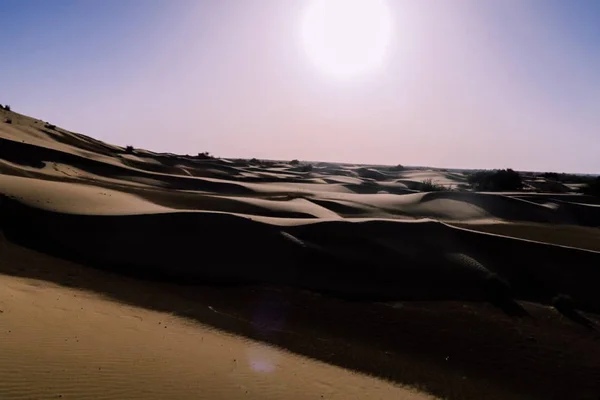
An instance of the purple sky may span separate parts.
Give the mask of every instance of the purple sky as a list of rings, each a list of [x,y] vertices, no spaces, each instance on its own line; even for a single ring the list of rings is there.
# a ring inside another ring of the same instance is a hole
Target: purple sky
[[[202,1],[118,0],[4,0],[0,14],[2,47],[0,103],[10,103],[13,109],[115,144],[128,144],[153,150],[193,154],[204,151],[226,157],[293,159],[466,168],[493,168],[600,173],[600,58],[600,2],[592,0],[388,0],[393,22],[393,37],[384,69],[351,79],[336,80],[314,68],[301,45],[300,24],[308,0],[206,0]]]

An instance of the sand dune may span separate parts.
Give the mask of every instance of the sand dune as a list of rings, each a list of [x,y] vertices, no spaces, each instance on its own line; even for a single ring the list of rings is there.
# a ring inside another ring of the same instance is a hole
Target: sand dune
[[[156,153],[145,150],[129,150],[48,125],[41,121],[11,112],[13,123],[0,125],[0,228],[6,240],[59,258],[134,277],[189,284],[250,284],[301,289],[360,301],[464,301],[488,303],[509,315],[527,315],[521,301],[550,306],[560,296],[571,296],[580,310],[600,313],[597,284],[600,280],[600,208],[594,199],[574,194],[478,193],[470,191],[418,192],[425,179],[454,190],[465,185],[465,174],[423,169],[413,170],[318,163],[311,167],[283,162],[253,162]],[[17,324],[36,319],[34,330],[55,322],[60,313],[49,306],[41,310],[28,309],[30,301],[44,303],[46,294],[66,296],[64,289],[51,287],[25,295],[22,291],[31,283],[3,278],[14,293],[22,297],[11,305],[29,317],[10,322]],[[112,315],[110,323],[120,330],[140,329],[150,342],[131,358],[161,347],[150,326],[133,328]],[[195,332],[204,332],[216,342],[240,347],[239,341],[195,328]],[[119,306],[89,298],[89,307],[110,308],[115,315]],[[8,389],[15,399],[24,390],[15,380]],[[84,323],[93,326],[97,317],[84,314]],[[193,378],[173,370],[169,372],[184,380]],[[578,311],[574,311],[572,324],[580,323]],[[50,345],[46,358],[60,350]],[[67,323],[76,324],[69,308]],[[32,314],[43,312],[47,316],[40,320]],[[181,357],[187,357],[182,346],[177,349]],[[65,334],[56,327],[55,338]],[[156,357],[170,357],[165,352]]]
[[[557,235],[545,245],[517,239],[533,239],[517,227],[538,224],[538,229],[554,232],[556,226],[595,226],[600,224],[600,209],[583,196],[473,193],[455,191],[426,193],[414,192],[415,184],[427,179],[449,186],[465,183],[465,175],[438,171],[380,169],[357,166],[316,165],[311,171],[287,163],[249,164],[237,161],[159,154],[141,150],[133,152],[57,128],[50,129],[40,121],[17,115],[13,123],[0,128],[0,154],[4,176],[0,174],[0,194],[4,196],[2,208],[2,228],[9,238],[66,258],[105,264],[119,270],[180,279],[235,280],[278,283],[353,295],[384,298],[482,298],[481,281],[446,259],[448,254],[463,253],[476,259],[511,283],[517,297],[547,302],[555,295],[565,293],[575,297],[584,309],[599,310],[600,302],[586,282],[597,277],[593,266],[598,260],[598,253],[555,246],[560,245],[598,249],[589,239],[584,246]],[[499,224],[510,226],[496,232],[508,233],[513,239],[474,233]],[[582,273],[574,283],[567,279],[572,268]],[[459,224],[473,230],[458,229],[440,222]],[[534,294],[526,282],[536,281]],[[514,271],[528,271],[526,277]],[[448,287],[448,281],[461,288]],[[236,251],[223,251],[225,246]]]
[[[546,302],[562,292],[575,296],[584,309],[600,311],[600,302],[592,282],[600,277],[596,266],[600,260],[599,252],[478,233],[430,220],[406,219],[410,211],[434,217],[447,216],[455,220],[484,219],[514,207],[514,217],[522,216],[524,221],[558,222],[559,218],[551,209],[521,200],[491,195],[480,195],[489,211],[463,201],[461,193],[440,193],[405,195],[345,195],[346,202],[352,204],[359,198],[364,207],[371,207],[369,218],[343,218],[328,208],[326,203],[314,204],[308,199],[277,200],[229,198],[229,204],[218,197],[211,202],[198,198],[198,205],[218,204],[222,208],[230,205],[229,211],[176,210],[130,194],[86,185],[51,182],[18,177],[2,176],[4,196],[0,210],[1,226],[9,239],[67,258],[88,263],[105,265],[124,272],[182,280],[232,280],[283,284],[338,293],[349,296],[364,296],[382,299],[485,298],[485,280],[470,275],[469,270],[447,259],[448,254],[463,253],[480,261],[491,271],[507,279],[518,297]],[[273,217],[243,213],[268,209]],[[392,218],[399,210],[407,212],[401,220]],[[574,271],[579,271],[575,279],[570,279]],[[386,218],[374,218],[379,212]],[[511,252],[497,251],[509,247]]]

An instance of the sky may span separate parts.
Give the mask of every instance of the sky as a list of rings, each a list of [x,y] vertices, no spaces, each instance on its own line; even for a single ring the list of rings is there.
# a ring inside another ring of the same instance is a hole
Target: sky
[[[0,5],[0,103],[9,103],[14,110],[117,145],[130,145],[159,152],[190,154],[206,151],[218,156],[285,160],[290,159],[375,164],[397,164],[455,168],[513,168],[518,170],[600,173],[600,1],[591,0],[387,0],[392,25],[391,36],[382,68],[350,78],[334,79],[311,63],[301,39],[302,19],[311,0],[1,0]]]

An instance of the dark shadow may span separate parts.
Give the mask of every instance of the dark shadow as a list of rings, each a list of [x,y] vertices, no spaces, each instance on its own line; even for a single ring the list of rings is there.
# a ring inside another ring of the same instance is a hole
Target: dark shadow
[[[106,271],[115,268],[97,263],[103,271],[57,260],[16,247],[11,243],[3,242],[2,247],[0,273],[45,280],[66,286],[93,291],[125,303],[170,313],[191,319],[218,329],[263,342],[322,361],[405,384],[415,385],[447,399],[506,399],[518,392],[528,398],[548,398],[597,392],[600,387],[593,378],[595,369],[581,366],[600,365],[600,349],[578,333],[543,314],[531,321],[519,321],[522,334],[517,332],[514,321],[482,303],[444,302],[404,302],[401,308],[357,298],[347,301],[281,285],[263,285],[226,281],[199,284],[193,280],[168,284],[169,275],[146,275],[144,279],[130,278]],[[536,343],[523,345],[523,337],[540,337]],[[552,382],[557,373],[561,376],[560,382]],[[244,268],[253,269],[253,264],[245,264]],[[19,237],[24,245],[27,238]]]
[[[526,311],[522,305],[515,301],[515,300],[512,296],[510,285],[504,280],[495,274],[490,274],[483,280],[483,288],[485,295],[490,303],[500,309],[509,316],[514,317],[531,317],[531,315]]]
[[[596,326],[591,320],[587,318],[577,311],[573,310],[565,311],[556,309],[563,315],[568,318],[572,321],[590,330],[596,330]]]
[[[531,316],[524,307],[513,299],[496,299],[490,300],[491,304],[500,309],[508,316],[513,317],[517,317],[521,318],[523,317],[527,317],[531,318]]]
[[[15,164],[40,169],[44,168],[47,164],[41,159],[37,157],[32,157],[28,154],[17,151],[14,150],[10,144],[6,145],[0,141],[0,158]]]
[[[191,319],[214,328],[263,342],[322,361],[405,384],[414,385],[447,399],[511,399],[517,392],[528,398],[550,398],[569,394],[573,398],[582,398],[600,388],[597,381],[593,379],[595,369],[588,366],[600,364],[600,350],[596,347],[585,346],[585,338],[544,314],[542,309],[533,309],[540,314],[535,323],[519,322],[520,335],[511,320],[483,304],[448,302],[405,302],[398,306],[368,302],[350,302],[291,288],[254,285],[188,285],[134,279],[50,258],[2,241],[0,273],[49,281],[62,285],[96,292],[124,303],[170,313]],[[556,383],[551,379],[558,373],[562,379]]]
[[[594,323],[589,319],[576,310],[576,304],[570,296],[561,294],[553,297],[553,304],[554,308],[564,316],[576,323],[590,330],[595,330],[596,328]]]

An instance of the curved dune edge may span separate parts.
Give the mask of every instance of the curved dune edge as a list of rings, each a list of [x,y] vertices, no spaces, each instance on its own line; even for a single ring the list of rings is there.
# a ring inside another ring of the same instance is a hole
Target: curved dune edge
[[[487,220],[468,223],[448,222],[448,225],[466,229],[468,230],[527,240],[572,248],[576,248],[600,252],[600,230],[593,228],[569,225],[560,226],[562,225],[549,226],[544,224],[488,221]]]
[[[326,165],[316,165],[310,172],[299,172],[297,167],[284,163],[267,166],[221,160],[200,160],[192,157],[160,154],[139,150],[134,154],[126,154],[118,147],[106,145],[80,135],[61,130],[49,131],[25,117],[20,124],[0,127],[0,173],[16,178],[89,185],[129,193],[152,205],[180,209],[209,210],[275,217],[318,218],[334,216],[351,217],[434,218],[461,222],[485,219],[519,222],[600,226],[600,207],[594,206],[594,201],[584,196],[566,194],[442,192],[420,193],[414,191],[423,179],[432,179],[443,185],[454,187],[464,184],[466,178],[460,174],[437,171],[391,171],[379,172],[374,179],[364,172],[377,170],[346,166],[333,170]],[[95,210],[104,213],[124,213],[121,208],[129,208],[124,200]],[[304,200],[285,205],[267,200],[285,197]],[[24,185],[37,185],[32,180]]]
[[[555,296],[566,294],[574,297],[582,309],[600,312],[600,300],[594,282],[600,281],[600,256],[598,252],[458,228],[431,220],[405,221],[390,219],[284,219],[282,224],[273,223],[274,219],[215,212],[165,212],[130,215],[92,215],[66,214],[33,207],[5,196],[0,205],[0,227],[9,239],[60,257],[136,276],[187,282],[236,282],[280,284],[368,300],[500,300],[490,298],[489,280],[497,275],[511,286],[513,293],[503,292],[501,302],[510,302],[517,298],[549,304]]]
[[[8,400],[26,398],[100,399],[284,399],[384,399],[425,400],[433,397],[380,380],[299,356],[239,337],[229,335],[165,314],[111,302],[89,293],[57,286],[44,282],[0,275],[3,295],[0,301],[2,328],[0,332],[0,398]]]

